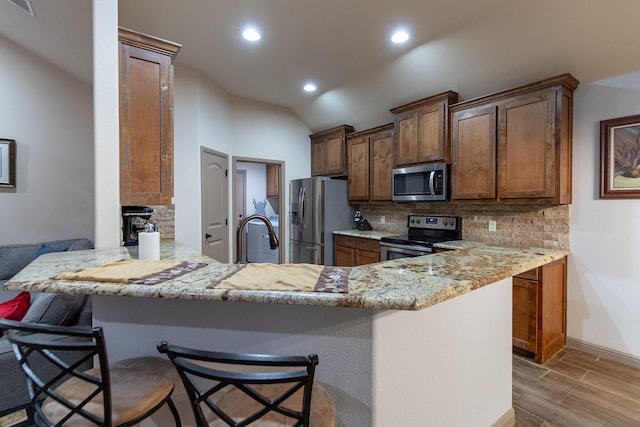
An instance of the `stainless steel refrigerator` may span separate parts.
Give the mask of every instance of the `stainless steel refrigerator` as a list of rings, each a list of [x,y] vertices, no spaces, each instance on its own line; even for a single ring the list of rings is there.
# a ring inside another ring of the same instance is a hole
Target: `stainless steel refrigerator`
[[[313,177],[290,181],[290,213],[291,217],[290,244],[290,262],[333,265],[333,231],[338,230],[351,229],[353,224],[352,217],[353,212],[348,203],[347,188],[347,181],[332,179],[324,177]]]

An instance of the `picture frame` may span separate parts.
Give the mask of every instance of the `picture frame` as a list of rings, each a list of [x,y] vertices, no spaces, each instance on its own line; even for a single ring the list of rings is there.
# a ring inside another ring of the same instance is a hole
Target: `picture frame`
[[[640,114],[601,121],[600,126],[600,199],[621,199],[640,198]]]
[[[16,184],[16,144],[15,140],[5,139],[0,139],[0,188],[15,188]]]

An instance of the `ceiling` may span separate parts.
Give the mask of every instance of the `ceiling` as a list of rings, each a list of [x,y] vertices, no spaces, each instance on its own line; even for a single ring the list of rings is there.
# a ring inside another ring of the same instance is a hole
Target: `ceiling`
[[[640,71],[640,57],[637,53],[637,18],[640,14],[640,1],[633,0],[321,0],[119,0],[119,25],[183,44],[175,65],[198,70],[229,94],[289,108],[314,131],[344,123],[352,124],[358,130],[387,123],[393,120],[389,108],[451,89],[467,99],[569,72],[585,83]],[[0,34],[90,84],[92,76],[91,2],[83,0],[31,0],[36,16],[32,18],[5,0],[0,0]],[[240,38],[240,32],[248,22],[261,29],[263,37],[257,44],[249,44]],[[408,28],[412,37],[406,45],[398,46],[388,42],[391,31],[400,26]],[[300,88],[308,80],[314,80],[319,88],[315,94],[304,93]]]

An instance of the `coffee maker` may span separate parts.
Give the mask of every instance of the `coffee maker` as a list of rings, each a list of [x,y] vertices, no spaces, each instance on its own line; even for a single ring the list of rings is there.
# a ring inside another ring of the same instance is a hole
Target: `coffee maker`
[[[124,246],[138,246],[138,232],[145,230],[145,226],[149,221],[153,212],[153,208],[142,206],[121,206],[122,218],[123,242]]]

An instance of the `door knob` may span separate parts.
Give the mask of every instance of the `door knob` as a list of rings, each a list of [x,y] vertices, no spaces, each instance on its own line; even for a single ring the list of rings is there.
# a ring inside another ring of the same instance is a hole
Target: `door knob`
[[[206,237],[207,239],[212,237],[212,235],[208,233],[206,233],[205,235],[205,239]]]

